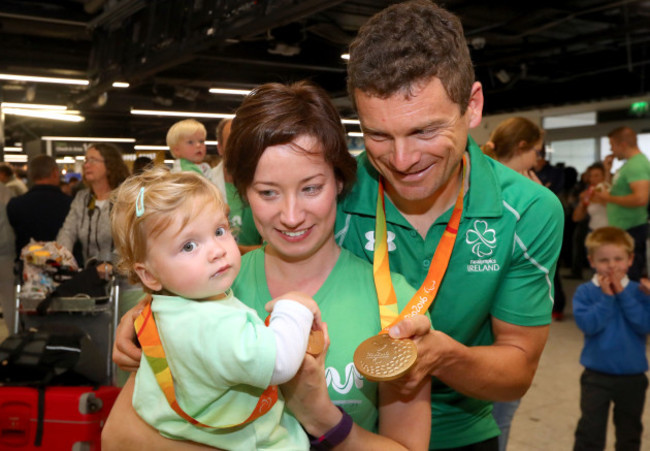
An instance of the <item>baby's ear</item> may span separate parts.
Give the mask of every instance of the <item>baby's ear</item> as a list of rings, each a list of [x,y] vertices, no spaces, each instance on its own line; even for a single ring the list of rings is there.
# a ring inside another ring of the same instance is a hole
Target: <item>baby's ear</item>
[[[144,263],[134,263],[134,270],[140,279],[143,284],[148,288],[154,292],[160,291],[163,287],[155,275],[151,272],[149,270]]]

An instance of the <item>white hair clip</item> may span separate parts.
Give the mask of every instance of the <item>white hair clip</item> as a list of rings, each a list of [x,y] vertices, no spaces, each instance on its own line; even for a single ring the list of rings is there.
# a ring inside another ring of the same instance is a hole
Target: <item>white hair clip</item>
[[[145,210],[144,205],[144,194],[145,188],[141,187],[139,192],[136,198],[135,205],[136,213],[136,217],[140,217],[144,214]]]

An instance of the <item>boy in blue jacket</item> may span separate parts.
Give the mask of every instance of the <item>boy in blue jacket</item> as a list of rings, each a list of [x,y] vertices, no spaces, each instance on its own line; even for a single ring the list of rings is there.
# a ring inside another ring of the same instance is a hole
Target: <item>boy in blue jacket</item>
[[[575,434],[574,451],[589,450],[604,450],[610,402],[614,404],[614,420],[617,450],[639,450],[643,426],[641,422],[648,380],[645,373],[648,369],[646,354],[646,336],[650,331],[650,282],[647,278],[638,283],[628,279],[627,272],[632,264],[634,244],[633,238],[624,230],[614,227],[604,227],[594,231],[587,236],[586,245],[590,264],[596,273],[591,281],[579,286],[573,298],[574,317],[578,326],[585,334],[585,342],[580,361],[585,368],[581,378],[581,416]]]

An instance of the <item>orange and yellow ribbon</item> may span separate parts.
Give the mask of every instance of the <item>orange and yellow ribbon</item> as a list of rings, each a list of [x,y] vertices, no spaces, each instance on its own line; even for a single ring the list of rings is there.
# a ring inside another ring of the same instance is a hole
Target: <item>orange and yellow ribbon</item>
[[[376,214],[375,243],[375,248],[373,260],[373,271],[379,306],[382,331],[379,333],[387,333],[388,329],[398,322],[405,318],[426,312],[433,303],[449,263],[458,231],[463,208],[464,187],[466,174],[466,165],[465,156],[463,156],[461,185],[451,217],[436,249],[425,281],[404,309],[398,314],[397,300],[390,275],[383,182],[379,179],[379,185]]]
[[[204,424],[193,418],[182,409],[176,400],[173,377],[167,361],[165,352],[161,342],[151,307],[150,302],[137,318],[135,322],[135,329],[144,354],[155,375],[156,379],[170,406],[178,415],[193,425],[213,429],[224,429],[237,427],[255,420],[269,411],[278,399],[278,391],[277,386],[269,386],[261,395],[253,411],[247,419],[240,423],[222,426],[213,426]]]

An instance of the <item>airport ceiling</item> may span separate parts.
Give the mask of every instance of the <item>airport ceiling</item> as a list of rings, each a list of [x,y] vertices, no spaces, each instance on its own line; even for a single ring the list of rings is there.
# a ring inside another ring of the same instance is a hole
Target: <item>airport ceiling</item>
[[[358,29],[369,17],[395,1],[373,0],[1,0],[0,5],[0,73],[88,79],[88,87],[0,80],[2,101],[66,105],[81,112],[86,121],[75,124],[5,115],[6,143],[47,135],[124,136],[137,138],[140,143],[163,144],[167,128],[179,118],[131,115],[131,109],[145,109],[233,113],[242,97],[210,94],[209,87],[251,88],[268,81],[286,82],[308,78],[324,86],[344,117],[354,117],[345,90],[345,60],[340,58]],[[650,91],[650,0],[607,0],[493,0],[485,1],[449,0],[440,3],[461,17],[478,78],[485,88],[485,114],[549,107],[643,95]],[[204,120],[211,139],[218,119]],[[114,81],[129,82],[130,88],[112,88]]]

